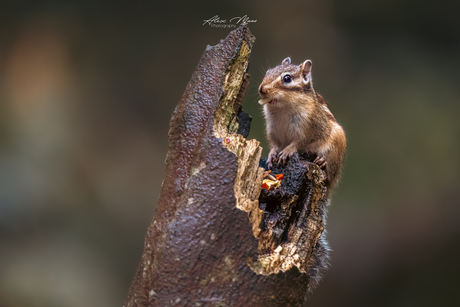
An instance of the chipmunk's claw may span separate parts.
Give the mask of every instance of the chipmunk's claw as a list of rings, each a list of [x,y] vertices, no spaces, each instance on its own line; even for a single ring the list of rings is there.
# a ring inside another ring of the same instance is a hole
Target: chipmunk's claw
[[[324,156],[320,155],[318,155],[314,161],[312,162],[316,164],[321,167],[320,168],[324,169],[326,167],[327,163],[327,162]]]
[[[272,148],[270,151],[266,162],[268,169],[271,169],[273,167],[273,163],[277,161],[278,160],[279,152],[277,146],[273,147]]]
[[[270,153],[267,159],[267,165],[268,169],[271,169],[273,166],[273,162],[277,160],[278,153]]]
[[[295,153],[288,150],[284,150],[280,152],[278,159],[279,163],[283,165],[287,162],[285,161]]]

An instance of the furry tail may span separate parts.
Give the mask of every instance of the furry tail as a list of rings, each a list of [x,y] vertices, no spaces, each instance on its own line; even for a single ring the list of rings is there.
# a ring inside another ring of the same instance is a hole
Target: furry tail
[[[320,215],[322,216],[324,225],[324,230],[322,234],[318,240],[313,253],[313,261],[310,266],[307,273],[309,278],[309,292],[312,292],[321,280],[324,272],[329,266],[331,248],[327,240],[326,220],[327,212],[327,207],[329,204],[329,200],[326,200],[320,207]]]

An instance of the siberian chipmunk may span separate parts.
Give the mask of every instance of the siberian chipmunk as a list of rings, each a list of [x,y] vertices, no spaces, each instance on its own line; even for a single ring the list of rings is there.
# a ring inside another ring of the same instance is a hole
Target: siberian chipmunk
[[[291,64],[291,60],[288,56],[280,65],[268,70],[259,88],[260,97],[259,104],[263,105],[263,109],[266,122],[267,137],[271,148],[267,161],[267,165],[270,169],[275,161],[284,164],[286,159],[298,151],[316,153],[317,157],[314,162],[326,171],[328,191],[332,189],[338,181],[343,164],[346,151],[346,139],[344,131],[337,122],[321,95],[317,94],[313,87],[311,73],[312,62],[308,59],[298,66]]]

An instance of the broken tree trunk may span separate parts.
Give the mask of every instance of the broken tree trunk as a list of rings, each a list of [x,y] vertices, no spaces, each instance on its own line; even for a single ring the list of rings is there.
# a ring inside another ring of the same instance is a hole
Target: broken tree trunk
[[[308,291],[318,278],[318,270],[327,265],[327,247],[324,235],[325,194],[324,173],[317,165],[310,162],[315,157],[308,154],[294,155],[284,167],[276,166],[273,171],[285,175],[280,187],[272,191],[261,191],[264,161],[259,165],[262,149],[256,140],[246,140],[251,118],[241,110],[241,103],[249,81],[249,76],[246,71],[254,38],[244,23],[218,45],[206,49],[171,119],[169,134],[169,147],[166,162],[166,172],[155,217],[147,232],[142,258],[124,306],[303,306]]]

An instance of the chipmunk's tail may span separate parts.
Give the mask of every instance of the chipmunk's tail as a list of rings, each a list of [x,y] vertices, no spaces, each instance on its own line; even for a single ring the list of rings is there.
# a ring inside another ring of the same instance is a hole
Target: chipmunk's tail
[[[329,200],[326,200],[319,209],[320,211],[320,215],[322,216],[324,225],[325,228],[317,242],[317,243],[313,252],[313,261],[309,268],[307,273],[309,278],[309,292],[311,293],[319,283],[325,270],[329,267],[330,255],[331,249],[327,240],[326,220],[327,212],[327,207],[329,204]]]

